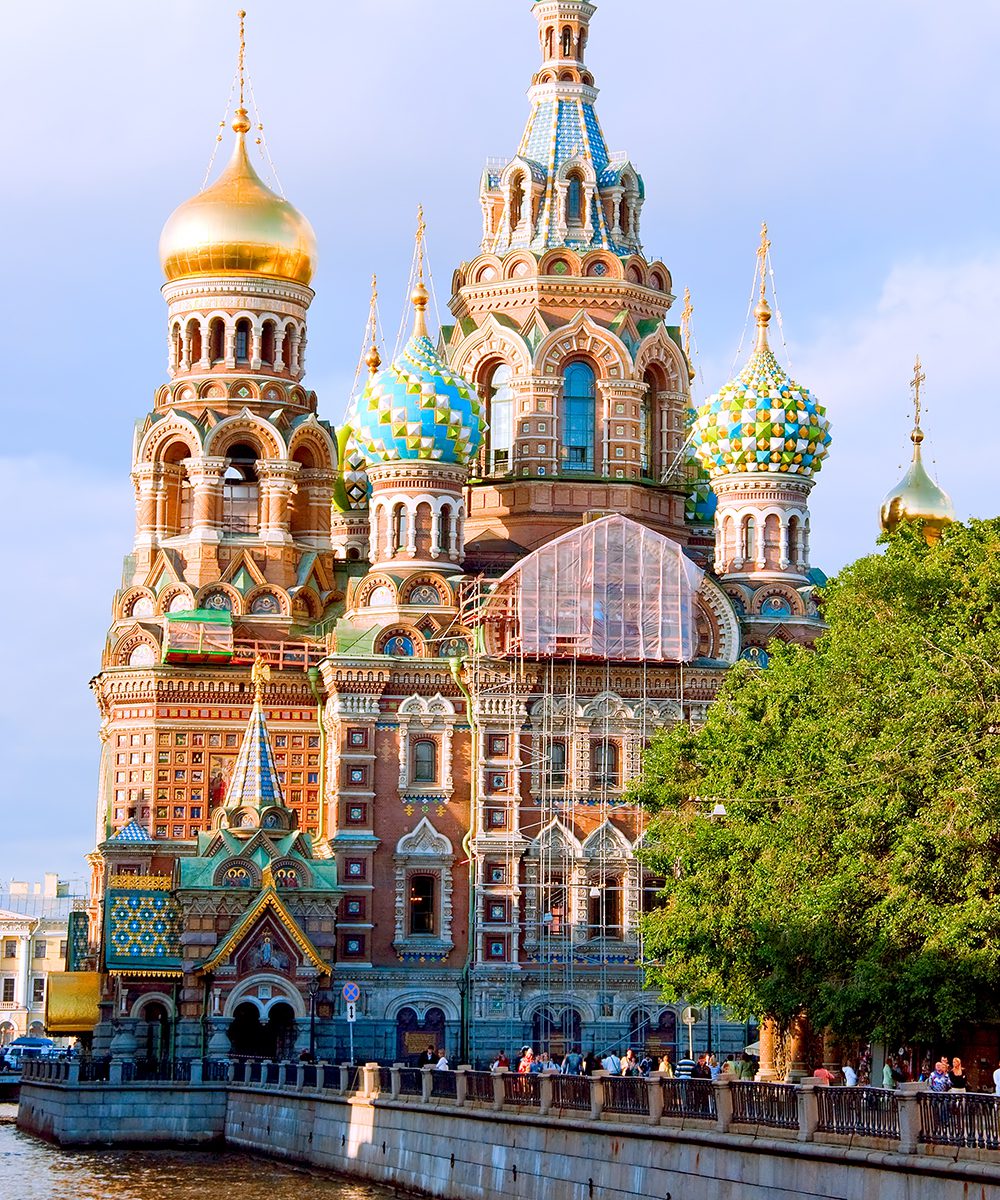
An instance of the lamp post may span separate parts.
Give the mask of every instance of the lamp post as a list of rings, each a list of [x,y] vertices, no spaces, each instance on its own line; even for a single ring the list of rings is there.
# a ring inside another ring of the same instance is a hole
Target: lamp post
[[[309,1051],[310,1061],[315,1062],[316,1038],[315,1039],[316,1029],[316,1001],[319,988],[319,981],[318,977],[313,977],[309,982],[308,987],[308,991],[310,1003],[310,1032]]]

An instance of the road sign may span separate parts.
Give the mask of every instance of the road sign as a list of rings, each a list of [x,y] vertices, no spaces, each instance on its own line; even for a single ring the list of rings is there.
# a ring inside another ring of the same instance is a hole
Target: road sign
[[[701,1012],[696,1008],[688,1006],[684,1008],[681,1014],[681,1020],[685,1025],[692,1026],[699,1023],[702,1018]]]
[[[352,1001],[348,1001],[346,1005],[346,1018],[349,1023],[354,1023],[356,1019],[356,1004]]]
[[[344,1000],[350,1004],[356,1004],[360,997],[360,990],[357,984],[353,982],[348,982],[343,985],[342,993]]]

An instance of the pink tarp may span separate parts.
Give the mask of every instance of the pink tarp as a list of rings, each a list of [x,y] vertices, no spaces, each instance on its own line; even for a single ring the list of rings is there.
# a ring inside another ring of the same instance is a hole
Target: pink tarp
[[[616,660],[691,661],[696,651],[695,598],[704,574],[687,556],[677,543],[619,514],[577,527],[530,554],[500,580],[492,595],[511,599],[518,627],[514,635],[523,654],[529,657],[576,656]]]

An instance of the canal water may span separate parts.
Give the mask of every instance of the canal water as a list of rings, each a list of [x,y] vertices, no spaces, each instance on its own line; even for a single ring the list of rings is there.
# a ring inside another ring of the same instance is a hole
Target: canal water
[[[62,1150],[17,1130],[15,1105],[0,1104],[0,1200],[204,1200],[211,1196],[231,1197],[235,1200],[391,1200],[401,1194],[375,1186],[290,1168],[273,1161],[230,1152],[158,1150]]]

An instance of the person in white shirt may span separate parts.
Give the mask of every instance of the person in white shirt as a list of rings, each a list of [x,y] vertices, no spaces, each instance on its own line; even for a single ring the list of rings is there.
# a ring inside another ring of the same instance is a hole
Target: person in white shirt
[[[618,1075],[621,1073],[621,1061],[613,1050],[608,1052],[601,1062],[601,1068],[611,1074]]]
[[[856,1071],[850,1063],[844,1063],[842,1067],[842,1071],[844,1078],[846,1087],[853,1087],[857,1086],[858,1079]]]
[[[993,1075],[993,1079],[995,1087],[995,1095],[1000,1096],[1000,1062],[998,1062],[998,1066]]]
[[[439,1057],[435,1069],[440,1070],[447,1071],[450,1069],[448,1059],[444,1050],[440,1050],[439,1053]]]

